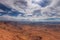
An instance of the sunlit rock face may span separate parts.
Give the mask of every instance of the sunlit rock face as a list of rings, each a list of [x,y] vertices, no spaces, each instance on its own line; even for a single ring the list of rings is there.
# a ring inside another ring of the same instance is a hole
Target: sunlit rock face
[[[30,21],[34,22],[45,21],[43,22],[48,21],[59,21],[60,19],[60,3],[59,5],[60,1],[60,0],[55,1],[57,0],[0,0],[0,20],[14,21]]]

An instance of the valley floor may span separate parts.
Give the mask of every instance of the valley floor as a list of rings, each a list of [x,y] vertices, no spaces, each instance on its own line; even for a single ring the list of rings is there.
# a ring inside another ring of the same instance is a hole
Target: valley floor
[[[12,23],[6,22],[0,22],[0,40],[60,40],[60,25],[45,25],[47,24],[43,25],[36,25],[22,24],[16,24],[18,23],[14,24],[12,21]]]

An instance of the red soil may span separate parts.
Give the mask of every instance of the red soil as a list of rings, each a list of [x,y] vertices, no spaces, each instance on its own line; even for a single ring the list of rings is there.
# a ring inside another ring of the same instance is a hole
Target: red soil
[[[0,40],[60,40],[60,26],[59,28],[60,25],[54,25],[58,27],[53,27],[53,24],[51,28],[50,25],[33,25],[21,24],[16,24],[14,25],[10,23],[6,22],[7,23],[3,22],[0,22]]]

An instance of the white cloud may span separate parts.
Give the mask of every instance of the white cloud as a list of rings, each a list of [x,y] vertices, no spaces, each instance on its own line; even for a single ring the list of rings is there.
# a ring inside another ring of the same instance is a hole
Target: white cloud
[[[54,9],[54,6],[56,10],[57,7],[55,7],[58,2],[60,0],[55,1],[57,0],[51,0],[53,1],[50,6],[46,7],[47,8],[42,8],[37,4],[32,4],[32,1],[31,3],[32,0],[26,0],[27,2],[27,9],[23,9],[23,7],[21,10],[21,8],[14,4],[15,0],[0,0],[0,3],[4,3],[2,4],[7,5],[13,8],[14,9],[18,10],[20,12],[25,13],[25,15],[32,15],[34,10],[41,10],[41,12],[43,16],[35,17],[37,16],[27,17],[22,17],[19,15],[16,17],[6,15],[2,16],[0,16],[0,20],[8,20],[17,21],[24,20],[22,19],[29,21],[42,21],[43,20],[44,22],[44,19],[53,18],[58,18],[56,16],[50,17],[48,16],[43,14],[43,12],[49,12],[47,13],[51,12],[50,9],[50,7],[53,7]],[[60,10],[58,9],[57,9],[58,11]],[[22,7],[22,4],[21,5]],[[59,13],[60,13],[60,12],[59,11]],[[60,17],[59,16],[59,18],[60,18]]]

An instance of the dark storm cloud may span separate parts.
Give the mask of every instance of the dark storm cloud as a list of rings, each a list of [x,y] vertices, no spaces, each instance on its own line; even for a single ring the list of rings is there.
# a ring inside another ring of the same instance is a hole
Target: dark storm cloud
[[[34,15],[38,16],[42,16],[41,11],[42,10],[34,10],[33,15],[34,17]]]
[[[26,8],[27,6],[27,1],[23,0],[16,0],[14,3],[15,5],[21,8]]]

